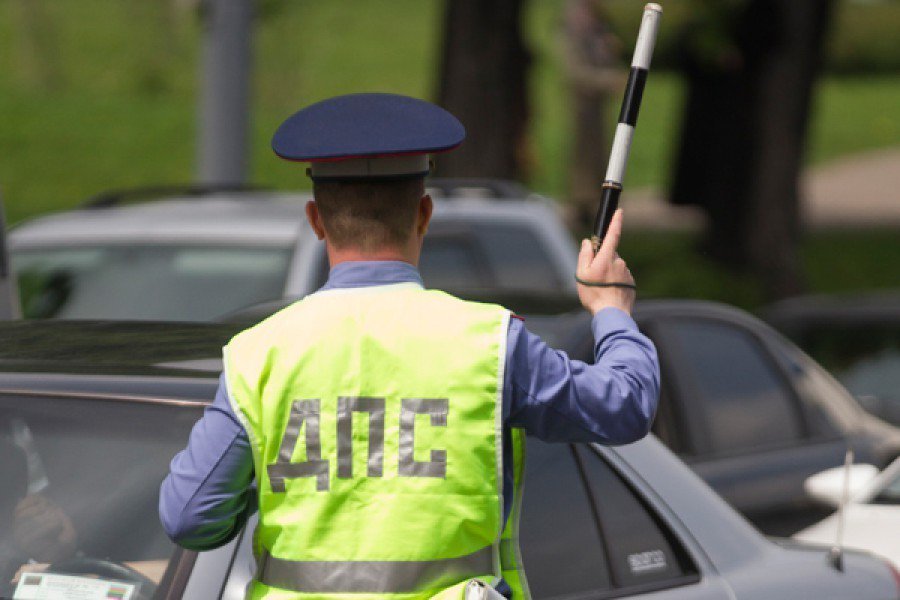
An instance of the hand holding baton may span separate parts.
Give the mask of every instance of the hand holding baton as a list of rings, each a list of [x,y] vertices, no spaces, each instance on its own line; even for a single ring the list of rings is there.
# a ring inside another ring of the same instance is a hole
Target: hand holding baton
[[[628,80],[618,120],[607,170],[601,193],[601,203],[596,216],[591,241],[595,254],[599,249],[617,208],[631,143],[656,39],[662,10],[658,4],[648,2],[645,6],[636,44]]]

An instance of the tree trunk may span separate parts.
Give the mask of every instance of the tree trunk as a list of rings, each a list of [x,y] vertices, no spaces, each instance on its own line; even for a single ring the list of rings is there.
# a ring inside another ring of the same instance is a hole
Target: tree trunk
[[[530,57],[521,34],[523,0],[447,0],[445,6],[444,30],[438,102],[461,120],[467,131],[467,139],[460,148],[438,158],[438,173],[442,176],[473,177],[492,177],[520,179],[525,175],[529,155],[527,137],[528,106],[527,99],[527,73]]]
[[[714,258],[757,274],[768,298],[779,298],[803,291],[803,279],[799,256],[800,218],[798,183],[802,164],[813,86],[819,70],[824,37],[831,10],[832,0],[749,0],[735,15],[716,14],[711,26],[719,28],[727,41],[709,55],[709,45],[702,46],[708,55],[691,55],[689,39],[685,64],[689,87],[681,144],[671,198],[676,204],[699,204],[711,218],[705,246]]]

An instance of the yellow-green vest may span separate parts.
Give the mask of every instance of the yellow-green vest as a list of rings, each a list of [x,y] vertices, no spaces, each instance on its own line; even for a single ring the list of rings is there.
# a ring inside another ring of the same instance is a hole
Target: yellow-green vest
[[[518,509],[503,529],[502,472],[502,393],[509,312],[499,306],[461,301],[446,294],[406,283],[382,286],[321,291],[307,297],[232,339],[225,349],[225,369],[229,395],[251,441],[259,496],[259,521],[254,538],[259,570],[249,592],[250,598],[327,598],[361,600],[367,598],[461,598],[466,581],[476,578],[493,585],[503,573],[518,599],[528,595],[513,552]],[[517,459],[524,453],[520,431],[513,438]],[[521,484],[521,462],[515,466],[517,483]]]

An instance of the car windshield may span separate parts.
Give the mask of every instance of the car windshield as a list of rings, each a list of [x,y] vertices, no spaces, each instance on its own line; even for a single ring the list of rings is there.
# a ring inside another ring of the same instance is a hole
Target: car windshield
[[[283,296],[292,247],[220,247],[141,245],[83,247],[21,250],[13,253],[12,262],[17,274],[23,313],[26,318],[105,319],[205,321],[247,306]]]
[[[158,491],[172,457],[185,445],[191,427],[201,414],[201,407],[114,401],[9,396],[1,395],[0,404],[0,597],[40,597],[44,595],[23,595],[22,586],[76,588],[80,586],[119,586],[109,597],[151,598],[176,550],[161,528],[157,514]],[[96,590],[89,597],[107,597]],[[63,593],[57,597],[76,597]]]

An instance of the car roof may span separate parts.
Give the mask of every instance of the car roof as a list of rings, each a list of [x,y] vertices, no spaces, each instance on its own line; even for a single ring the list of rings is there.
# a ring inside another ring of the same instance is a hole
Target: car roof
[[[280,192],[260,190],[237,190],[233,191],[213,191],[202,195],[174,194],[134,203],[97,202],[80,208],[37,217],[18,225],[10,231],[9,246],[17,251],[32,248],[105,244],[214,243],[281,247],[294,245],[304,237],[312,241],[313,235],[304,218],[304,204],[313,196],[308,192]],[[435,199],[435,220],[445,220],[500,217],[505,220],[546,219],[554,208],[550,199],[535,195],[518,198],[504,196],[502,202],[490,196],[473,193],[469,195],[440,195]],[[461,187],[456,191],[460,194],[467,194],[472,188]]]
[[[900,290],[884,290],[874,292],[847,294],[819,294],[794,297],[772,304],[762,309],[761,313],[765,319],[779,327],[791,330],[803,326],[842,325],[873,323],[900,323]]]
[[[177,196],[142,203],[80,208],[35,218],[12,229],[9,240],[12,249],[24,249],[32,247],[105,243],[135,243],[186,242],[242,244],[273,246],[293,246],[299,236],[311,236],[311,230],[305,225],[304,204],[311,196],[305,194],[254,191],[250,192],[218,192],[201,197]]]
[[[75,374],[86,373],[131,376],[139,375],[216,377],[221,370],[221,348],[240,330],[240,326],[202,323],[166,323],[152,322],[36,320],[0,323],[0,377],[10,373],[55,374]]]

